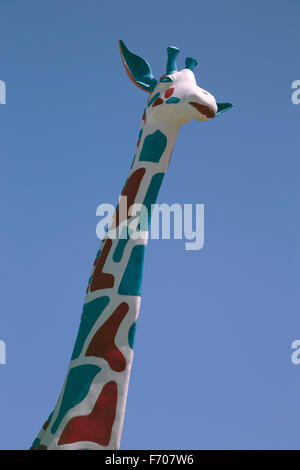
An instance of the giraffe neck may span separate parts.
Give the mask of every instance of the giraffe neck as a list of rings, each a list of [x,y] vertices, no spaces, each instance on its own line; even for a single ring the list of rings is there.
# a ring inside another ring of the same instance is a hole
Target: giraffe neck
[[[97,254],[86,295],[80,326],[64,385],[56,406],[44,426],[35,442],[34,447],[53,449],[118,449],[121,437],[131,368],[133,357],[133,344],[136,322],[139,314],[144,255],[147,237],[142,239],[120,238],[113,239],[105,237]],[[135,157],[121,195],[126,195],[128,208],[133,204],[143,204],[149,209],[155,202],[164,176],[167,170],[179,128],[156,122],[147,122],[144,113]],[[112,225],[116,227],[129,217],[128,212],[123,213],[118,206],[112,220]]]
[[[127,196],[127,208],[134,204],[144,204],[150,213],[150,205],[155,203],[163,178],[168,168],[172,152],[178,135],[179,127],[172,126],[168,126],[163,122],[145,122],[146,116],[144,112],[135,154],[127,180],[120,196]]]
[[[171,155],[178,135],[179,127],[174,125],[171,125],[165,122],[160,122],[148,120],[145,123],[146,114],[144,113],[140,130],[137,148],[135,158],[133,162],[132,169],[144,166],[147,170],[166,173],[168,168]]]
[[[120,203],[113,216],[110,229],[119,229],[115,239],[105,237],[103,241],[94,264],[95,268],[91,277],[85,302],[92,300],[100,295],[104,288],[115,289],[119,286],[119,292],[124,293],[124,283],[132,284],[130,288],[125,289],[126,295],[140,295],[144,250],[149,237],[132,239],[121,228],[124,223],[128,225],[131,219],[129,212],[132,205],[137,204],[143,204],[150,216],[151,212],[151,205],[155,203],[164,177],[167,170],[178,133],[180,127],[168,126],[164,123],[148,122],[143,118],[139,134],[136,151],[128,177],[121,193]],[[128,274],[128,283],[124,276],[124,268],[131,262],[130,258],[134,260],[135,277],[136,285],[132,280]],[[122,207],[122,200],[125,195],[124,207]]]

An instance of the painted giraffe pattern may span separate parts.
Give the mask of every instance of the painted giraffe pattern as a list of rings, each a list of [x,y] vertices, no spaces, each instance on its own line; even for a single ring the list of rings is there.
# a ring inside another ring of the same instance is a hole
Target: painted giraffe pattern
[[[112,239],[105,235],[97,254],[88,284],[80,325],[66,377],[58,402],[33,443],[31,449],[45,450],[98,449],[118,449],[120,444],[131,368],[133,359],[133,343],[141,299],[141,288],[145,248],[147,244],[147,238],[133,239],[129,237]],[[136,203],[145,205],[150,213],[151,205],[155,203],[165,174],[167,170],[180,125],[194,118],[204,121],[225,110],[224,105],[217,105],[213,96],[201,89],[201,93],[197,98],[194,87],[189,96],[189,117],[185,116],[186,111],[176,112],[175,106],[186,100],[182,89],[186,80],[190,88],[197,86],[192,71],[196,64],[194,59],[186,58],[186,68],[180,72],[176,71],[176,57],[179,51],[175,48],[168,48],[167,73],[161,77],[159,83],[153,78],[149,65],[142,59],[132,54],[121,40],[119,42],[122,59],[127,73],[137,86],[150,93],[143,115],[135,154],[128,177],[121,194],[127,197],[127,208]],[[131,219],[129,212],[121,214],[118,206],[112,219],[110,228],[124,227]],[[144,65],[144,76],[139,76],[135,69],[138,63]]]

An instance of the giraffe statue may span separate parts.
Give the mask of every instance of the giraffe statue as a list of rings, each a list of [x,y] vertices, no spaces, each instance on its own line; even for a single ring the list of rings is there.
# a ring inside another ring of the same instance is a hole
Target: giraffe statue
[[[193,119],[204,122],[233,107],[230,103],[217,103],[212,95],[198,86],[193,71],[198,62],[190,57],[186,58],[184,69],[177,71],[176,59],[180,49],[173,47],[166,48],[168,55],[166,73],[157,81],[153,76],[150,66],[145,60],[129,51],[123,41],[119,40],[120,53],[126,72],[135,85],[150,94],[143,114],[135,155],[117,207],[114,213],[109,229],[105,234],[95,260],[86,295],[79,330],[64,384],[56,406],[33,443],[31,449],[48,450],[118,449],[120,444],[130,375],[133,358],[133,345],[136,323],[140,307],[144,254],[147,243],[147,229],[145,237],[131,237],[129,227],[132,216],[129,209],[135,204],[143,204],[151,214],[151,206],[155,202],[167,169],[180,126]],[[112,231],[117,232],[117,228],[121,229],[115,238],[109,236]],[[125,210],[122,204],[123,199],[127,202]]]

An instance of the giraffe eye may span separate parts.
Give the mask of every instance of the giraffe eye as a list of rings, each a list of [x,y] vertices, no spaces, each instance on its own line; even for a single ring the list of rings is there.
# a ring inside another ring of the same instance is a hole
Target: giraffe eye
[[[160,78],[160,82],[163,83],[173,82],[173,80],[170,76],[166,75],[164,75]]]

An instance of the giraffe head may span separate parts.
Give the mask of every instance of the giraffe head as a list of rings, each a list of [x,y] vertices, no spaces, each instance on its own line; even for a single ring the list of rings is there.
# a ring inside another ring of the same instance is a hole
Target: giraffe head
[[[167,47],[168,56],[166,72],[158,81],[153,77],[151,69],[149,65],[145,60],[129,51],[122,40],[118,40],[122,59],[127,73],[131,80],[141,89],[150,93],[146,108],[147,112],[147,119],[151,121],[152,119],[169,122],[178,125],[182,125],[194,119],[201,121],[206,121],[218,115],[231,108],[233,104],[227,103],[217,103],[213,95],[198,86],[193,71],[197,64],[196,60],[190,57],[186,57],[184,69],[177,71],[176,60],[179,50],[175,47]]]

